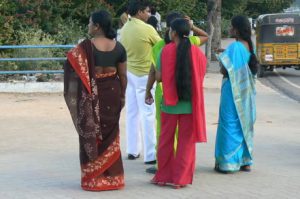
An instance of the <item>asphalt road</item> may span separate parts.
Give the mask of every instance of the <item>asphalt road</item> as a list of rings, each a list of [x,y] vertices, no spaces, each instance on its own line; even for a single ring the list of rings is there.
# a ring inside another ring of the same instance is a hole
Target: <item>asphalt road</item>
[[[259,82],[260,81],[264,84],[272,88],[282,94],[300,103],[300,70],[296,70],[291,68],[285,69],[286,70],[279,68],[281,69],[277,69],[272,72],[265,72],[265,76],[263,78],[259,78]]]

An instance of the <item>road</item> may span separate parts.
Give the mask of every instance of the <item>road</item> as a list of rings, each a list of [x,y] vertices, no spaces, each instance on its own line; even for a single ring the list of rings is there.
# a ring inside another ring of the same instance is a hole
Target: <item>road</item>
[[[61,93],[46,94],[34,93],[30,94],[0,93],[0,130],[1,134],[0,145],[0,199],[117,199],[121,198],[140,199],[169,198],[196,199],[200,198],[211,199],[220,198],[241,199],[255,199],[259,198],[276,199],[286,198],[291,199],[299,198],[300,191],[300,173],[299,164],[300,145],[299,122],[295,118],[299,117],[300,104],[283,97],[258,81],[256,85],[257,93],[257,120],[255,126],[254,164],[250,173],[240,172],[230,175],[224,175],[214,172],[214,151],[222,76],[216,72],[207,72],[205,79],[205,102],[208,142],[204,144],[197,144],[197,152],[196,169],[193,184],[183,189],[175,190],[168,187],[158,187],[149,183],[153,175],[145,173],[146,166],[143,162],[143,158],[133,161],[126,158],[125,116],[123,111],[120,123],[121,147],[125,173],[125,188],[119,191],[97,192],[88,192],[80,189],[80,175],[78,147],[78,137]]]
[[[276,69],[275,71],[271,72],[265,72],[265,77],[259,79],[259,81],[265,85],[270,87],[282,94],[298,102],[300,102],[300,71],[290,68],[288,69]]]
[[[281,78],[271,74],[266,74],[266,79],[261,79],[256,83],[257,95],[257,118],[255,126],[254,149],[254,164],[250,173],[240,172],[230,175],[224,175],[214,172],[214,151],[222,76],[218,72],[218,64],[214,63],[206,75],[204,84],[208,142],[204,144],[197,144],[197,150],[196,169],[193,184],[183,189],[175,190],[168,187],[158,187],[149,183],[153,175],[145,173],[146,166],[143,162],[143,157],[133,161],[126,158],[125,116],[123,111],[120,121],[121,147],[125,173],[125,189],[118,191],[96,192],[83,191],[80,187],[80,175],[78,147],[78,136],[76,132],[61,92],[49,94],[33,93],[26,94],[16,93],[0,93],[0,130],[1,134],[0,145],[0,199],[113,199],[126,198],[135,199],[169,198],[196,199],[200,198],[211,199],[220,198],[241,199],[254,199],[261,198],[280,199],[284,198],[293,199],[299,198],[300,192],[300,158],[300,136],[299,131],[300,125],[298,121],[299,116],[300,104],[281,95],[268,86],[260,83],[274,77],[276,83]],[[292,74],[300,71],[292,71],[290,75],[282,75],[294,84],[299,85],[299,77],[291,78]]]

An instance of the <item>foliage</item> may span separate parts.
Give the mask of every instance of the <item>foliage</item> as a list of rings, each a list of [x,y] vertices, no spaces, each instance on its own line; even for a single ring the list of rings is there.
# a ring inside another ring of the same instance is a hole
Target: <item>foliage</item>
[[[80,39],[89,37],[88,36],[87,33],[87,24],[83,24],[81,23],[77,20],[73,20],[69,18],[67,18],[64,22],[64,23],[57,24],[57,29],[56,34],[53,34],[52,36],[55,41],[58,41],[55,43],[62,44],[76,44]]]
[[[14,30],[13,26],[15,18],[11,13],[15,13],[16,11],[16,4],[13,3],[9,0],[2,0],[0,3],[0,23],[1,27],[0,32],[0,45],[6,44],[7,38],[13,38],[14,36]],[[14,44],[14,42],[11,42],[11,44]]]
[[[230,19],[235,15],[245,14],[245,11],[247,7],[247,0],[223,0],[222,3],[222,17],[228,19]]]
[[[283,10],[284,9],[289,7],[295,1],[293,0],[223,0],[222,3],[222,16],[225,18],[229,19],[233,17],[235,15],[243,14],[253,18],[257,18],[258,16],[262,14],[273,13],[282,12]]]
[[[231,21],[229,19],[225,19],[223,18],[221,23],[222,37],[226,37],[230,36],[229,31],[230,26],[231,28]]]
[[[114,18],[114,23],[117,28],[117,22],[129,0],[122,1],[118,0],[63,0],[0,0],[0,24],[2,28],[0,30],[0,45],[37,44],[74,44],[80,39],[87,36],[87,26],[90,13],[96,10],[105,9],[109,11]],[[226,33],[230,18],[234,15],[241,14],[247,15],[250,17],[256,17],[261,14],[279,12],[288,7],[294,0],[223,0],[222,5],[222,31],[225,35]],[[176,10],[190,16],[194,21],[195,24],[205,28],[207,13],[207,0],[150,0],[150,2],[155,3],[159,12],[163,19],[168,12]],[[50,56],[62,56],[61,50],[23,49],[18,50],[0,50],[0,57],[35,57],[42,56],[46,57]],[[26,67],[41,68],[48,66],[47,68],[58,68],[58,63],[53,62],[31,63],[27,62],[22,65],[18,62],[6,63],[0,63],[0,70],[9,69],[14,70]]]
[[[249,0],[247,4],[247,8],[246,9],[249,14],[250,17],[256,18],[261,14],[272,13],[276,13],[284,11],[282,10],[289,7],[294,1],[294,0],[253,0]]]
[[[0,3],[0,23],[3,27],[0,31],[0,45],[13,45],[28,44],[32,45],[51,44],[71,44],[76,43],[80,39],[87,36],[87,24],[90,13],[99,9],[105,9],[114,14],[113,7],[103,0],[88,0],[84,1],[74,0],[67,0],[63,1],[57,0],[2,0]],[[19,49],[17,50],[0,50],[0,57],[58,57],[64,57],[64,50],[54,49]],[[0,62],[0,70],[47,69],[56,69],[61,68],[61,63],[50,61],[36,62]]]
[[[37,0],[33,1],[27,0],[2,0],[0,4],[0,14],[1,12],[0,22],[5,28],[4,30],[0,30],[1,44],[15,44],[15,40],[18,35],[18,30],[25,28],[34,28],[39,29],[54,36],[63,34],[68,38],[74,36],[78,38],[78,33],[82,34],[84,29],[87,25],[90,13],[99,9],[108,9],[113,15],[114,13],[113,7],[103,0],[88,0],[84,1],[74,0],[67,0],[63,1],[57,0]],[[61,40],[57,40],[58,43],[73,42],[75,39],[63,39]],[[61,36],[57,36],[56,39],[61,39]],[[84,34],[79,37],[85,36]],[[70,34],[71,32],[75,33]]]
[[[57,43],[55,41],[50,34],[46,33],[39,29],[30,28],[26,28],[19,31],[18,30],[18,35],[19,41],[17,42],[21,45],[49,45]],[[63,57],[64,55],[62,51],[58,49],[44,48],[45,49],[39,48],[36,48],[32,49],[15,49],[12,53],[13,56],[17,58],[27,58],[50,57],[56,57],[58,56]],[[16,70],[32,70],[55,69],[61,69],[61,64],[57,62],[49,61],[26,61],[22,62],[17,62],[15,63],[16,67],[13,68]]]

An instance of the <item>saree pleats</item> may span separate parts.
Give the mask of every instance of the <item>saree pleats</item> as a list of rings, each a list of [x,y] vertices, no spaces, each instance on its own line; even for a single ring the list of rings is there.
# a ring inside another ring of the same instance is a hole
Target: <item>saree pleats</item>
[[[98,140],[98,152],[99,156],[95,161],[84,164],[81,165],[82,177],[82,188],[86,190],[93,190],[97,191],[102,190],[109,190],[122,188],[124,185],[124,173],[121,156],[119,137],[119,121],[121,106],[119,97],[121,92],[119,79],[115,75],[111,77],[105,77],[97,79],[98,88],[98,92],[101,93],[100,98],[100,107],[101,129],[103,136],[103,141]]]

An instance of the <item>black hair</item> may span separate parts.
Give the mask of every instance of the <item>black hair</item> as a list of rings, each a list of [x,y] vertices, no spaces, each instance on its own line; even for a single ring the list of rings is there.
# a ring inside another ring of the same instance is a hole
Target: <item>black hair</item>
[[[108,12],[104,10],[99,10],[101,11],[97,11],[93,13],[92,12],[91,18],[92,22],[96,25],[98,24],[99,26],[102,30],[105,36],[106,37],[110,39],[114,39],[116,37],[116,33],[112,26],[112,20],[111,16]]]
[[[155,16],[150,16],[147,21],[147,23],[154,27],[155,30],[157,30],[158,25],[158,21]]]
[[[170,12],[166,17],[166,26],[169,28],[171,24],[171,22],[178,18],[183,18],[183,15],[181,13],[177,12]],[[165,34],[164,39],[166,44],[170,43],[171,41],[169,37],[169,31],[166,31]]]
[[[259,65],[257,58],[255,54],[254,49],[253,43],[251,39],[251,26],[249,21],[247,17],[243,16],[236,16],[232,18],[231,23],[232,27],[238,31],[238,36],[242,39],[246,41],[247,41],[251,55],[248,63],[250,69],[253,75],[254,75],[257,73],[258,67],[258,63]]]
[[[143,11],[144,10],[148,7],[149,7],[150,4],[146,1],[140,0],[132,0],[129,2],[128,9],[128,14],[132,16],[135,16],[139,11]]]
[[[176,62],[176,73],[175,71],[176,77],[176,84],[177,92],[179,100],[183,100],[186,101],[191,100],[191,59],[190,54],[191,44],[188,37],[190,32],[190,27],[189,23],[186,19],[180,18],[174,20],[171,24],[172,31],[176,32],[180,40],[180,41],[177,47]]]
[[[150,8],[151,15],[155,15],[157,11],[156,12],[156,8],[153,4]]]

